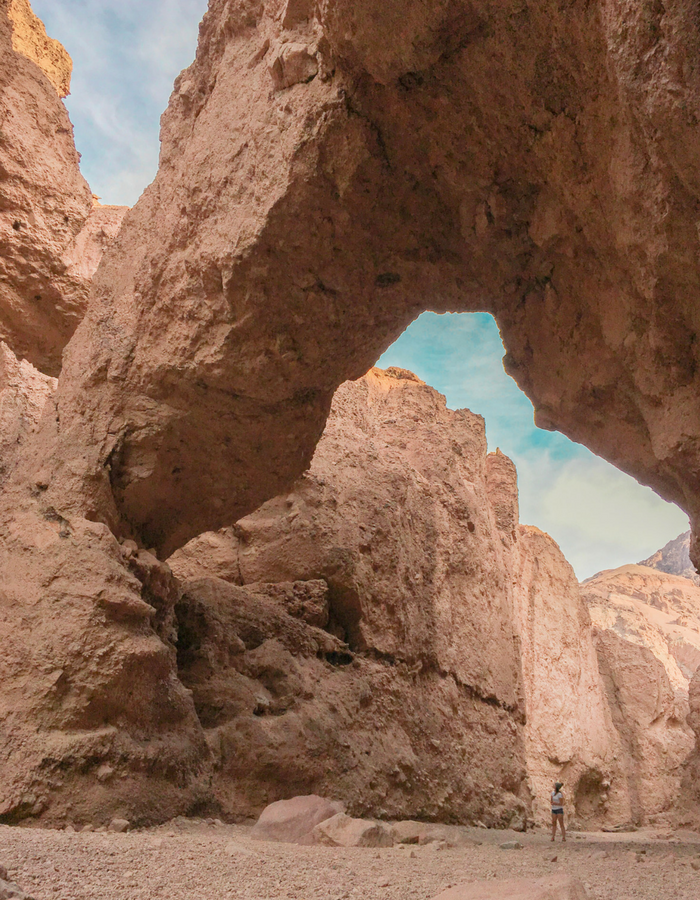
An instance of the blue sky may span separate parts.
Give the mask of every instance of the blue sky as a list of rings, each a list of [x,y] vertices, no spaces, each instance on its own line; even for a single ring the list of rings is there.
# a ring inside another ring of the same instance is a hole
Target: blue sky
[[[450,408],[467,408],[484,416],[489,449],[499,448],[515,461],[519,475],[521,522],[538,526],[554,537],[582,580],[600,570],[643,559],[688,528],[688,518],[676,507],[663,501],[655,493],[563,435],[535,428],[532,404],[502,368],[504,350],[494,318],[484,313],[439,315],[424,312],[380,359],[378,366],[396,365],[409,369],[446,395]]]
[[[45,24],[49,35],[61,41],[74,59],[74,68],[71,94],[66,101],[75,129],[76,144],[82,155],[83,174],[103,203],[133,205],[156,173],[159,149],[159,117],[166,107],[176,75],[192,62],[195,54],[199,22],[207,6],[206,0],[31,0],[33,9]]]
[[[380,360],[379,365],[407,367],[446,395],[450,408],[466,407],[485,416],[490,449],[499,447],[517,463],[520,482],[521,520],[551,533],[582,579],[600,570],[643,559],[688,527],[683,513],[585,449],[559,434],[541,431],[534,426],[532,405],[502,368],[503,349],[494,319],[485,314],[437,315],[428,312],[419,318]],[[167,103],[175,76],[194,59],[199,21],[206,8],[206,0],[32,0],[33,8],[46,24],[48,33],[62,41],[74,59],[72,94],[67,100],[85,176],[103,203],[134,204],[157,170],[159,118]]]

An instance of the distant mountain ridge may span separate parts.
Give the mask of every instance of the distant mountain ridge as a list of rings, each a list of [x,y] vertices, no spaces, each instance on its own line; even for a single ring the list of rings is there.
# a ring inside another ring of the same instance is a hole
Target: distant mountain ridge
[[[638,565],[650,567],[669,574],[681,576],[691,580],[700,587],[700,578],[689,556],[690,532],[689,530],[668,543],[661,549],[645,560],[641,561]]]

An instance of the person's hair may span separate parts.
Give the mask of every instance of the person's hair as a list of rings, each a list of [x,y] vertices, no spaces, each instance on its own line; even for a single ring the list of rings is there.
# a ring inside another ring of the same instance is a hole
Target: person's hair
[[[563,783],[559,782],[556,782],[554,786],[555,790],[555,791],[559,791],[563,786]]]

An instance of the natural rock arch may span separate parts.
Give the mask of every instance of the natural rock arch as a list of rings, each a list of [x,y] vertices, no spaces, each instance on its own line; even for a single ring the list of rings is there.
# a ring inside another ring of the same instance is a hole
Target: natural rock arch
[[[696,516],[698,509],[698,236],[697,73],[692,63],[699,38],[695,4],[508,2],[373,3],[212,0],[201,30],[197,61],[179,77],[164,124],[160,173],[132,214],[97,277],[90,312],[67,351],[54,416],[44,422],[33,471],[47,502],[66,513],[87,513],[168,552],[199,532],[228,523],[286,487],[307,466],[337,384],[362,374],[420,310],[488,310],[496,316],[507,348],[506,366],[534,403],[538,422],[579,440]]]
[[[180,77],[163,125],[161,170],[129,216],[94,280],[89,311],[66,350],[59,385],[36,432],[23,416],[10,416],[6,446],[13,449],[0,503],[0,632],[6,676],[0,704],[7,727],[1,737],[5,793],[0,816],[60,815],[60,795],[80,796],[83,811],[118,809],[129,800],[144,822],[194,808],[207,796],[209,754],[192,699],[177,678],[172,632],[177,588],[167,567],[143,548],[155,546],[163,557],[194,535],[230,523],[286,489],[309,463],[338,384],[362,374],[421,310],[485,310],[496,315],[507,350],[506,366],[533,401],[540,425],[567,432],[698,517],[697,252],[697,4],[511,0],[493,5],[454,0],[422,2],[213,0],[203,23],[197,61]],[[31,392],[33,375],[20,368],[15,388]],[[120,766],[119,790],[108,789],[90,766],[109,780]]]

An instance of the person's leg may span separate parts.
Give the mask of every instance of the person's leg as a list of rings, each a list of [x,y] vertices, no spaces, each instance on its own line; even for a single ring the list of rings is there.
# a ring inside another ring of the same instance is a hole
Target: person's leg
[[[554,842],[555,840],[557,824],[557,817],[553,812],[552,814],[552,834],[551,841]]]
[[[564,814],[559,815],[560,822],[560,826],[562,834],[562,841],[566,843],[566,830],[564,818]]]

